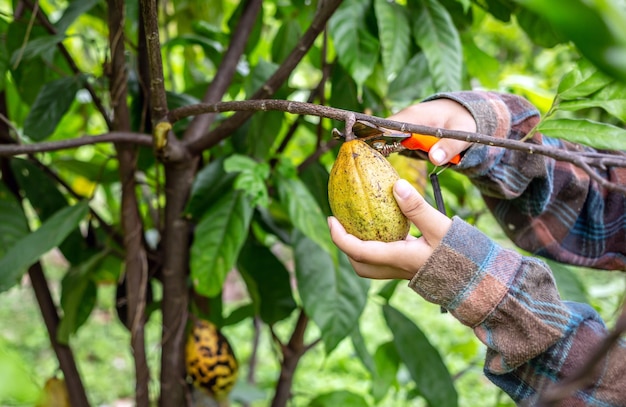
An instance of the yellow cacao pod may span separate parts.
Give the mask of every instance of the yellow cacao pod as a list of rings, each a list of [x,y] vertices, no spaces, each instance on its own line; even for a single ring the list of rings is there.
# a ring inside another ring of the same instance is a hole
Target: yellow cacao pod
[[[407,236],[410,226],[409,221],[401,211],[396,202],[392,191],[393,185],[399,178],[397,172],[384,156],[360,139],[354,139],[343,143],[330,173],[328,189],[330,207],[334,215],[345,228],[347,232],[363,240],[373,240],[387,242],[401,240]]]
[[[209,321],[197,319],[188,336],[186,347],[186,367],[187,373],[196,387],[204,390],[218,401],[226,399],[236,382],[238,374],[238,364],[234,352],[225,336]]]

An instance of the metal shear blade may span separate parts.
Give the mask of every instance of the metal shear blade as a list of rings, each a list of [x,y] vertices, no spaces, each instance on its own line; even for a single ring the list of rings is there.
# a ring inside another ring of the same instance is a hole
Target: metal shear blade
[[[364,141],[384,155],[388,155],[394,152],[398,152],[403,150],[406,148],[399,142],[412,136],[410,134],[400,133],[395,133],[388,129],[383,128],[366,121],[359,120],[353,125],[352,130],[356,137]],[[336,129],[333,129],[333,134],[335,138],[341,139],[345,140],[345,134]]]

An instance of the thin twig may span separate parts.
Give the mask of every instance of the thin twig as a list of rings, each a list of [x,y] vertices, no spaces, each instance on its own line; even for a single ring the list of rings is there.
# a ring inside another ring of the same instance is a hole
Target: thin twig
[[[149,135],[131,132],[110,132],[104,134],[92,136],[84,136],[78,138],[46,142],[40,142],[33,144],[28,144],[0,145],[0,156],[14,156],[24,154],[31,154],[63,150],[75,148],[87,145],[91,145],[103,143],[113,143],[122,142],[131,143],[137,145],[152,146],[152,139]]]

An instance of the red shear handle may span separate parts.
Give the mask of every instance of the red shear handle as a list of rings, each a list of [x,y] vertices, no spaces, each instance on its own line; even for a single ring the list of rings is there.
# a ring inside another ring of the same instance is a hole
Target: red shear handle
[[[423,151],[428,152],[434,144],[440,140],[440,138],[433,136],[424,135],[422,134],[412,133],[410,137],[405,139],[400,142],[406,148],[412,150],[419,150]],[[458,164],[462,157],[458,154],[448,161],[454,164]]]

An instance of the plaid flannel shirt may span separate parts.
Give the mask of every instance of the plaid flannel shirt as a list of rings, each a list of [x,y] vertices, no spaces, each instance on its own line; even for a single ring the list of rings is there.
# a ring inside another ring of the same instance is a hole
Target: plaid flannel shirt
[[[477,336],[488,348],[484,369],[487,377],[520,404],[533,406],[547,387],[566,378],[587,362],[591,350],[607,336],[607,327],[590,305],[561,301],[550,268],[543,261],[501,247],[475,228],[455,216],[451,229],[431,257],[408,285],[429,301],[442,305],[464,324],[472,328]],[[626,198],[623,194],[602,189],[583,171],[571,164],[534,154],[478,144],[469,148],[456,169],[467,176],[481,191],[487,204],[509,237],[520,247],[528,251],[566,263],[604,269],[626,271]],[[514,95],[470,91],[435,95],[431,98],[450,98],[464,105],[476,119],[478,133],[519,140],[539,121],[539,113],[528,101]],[[571,394],[562,406],[626,406],[626,341],[621,340],[602,362],[592,384]],[[574,151],[589,148],[537,134],[528,142],[553,146]],[[626,184],[626,168],[610,168],[598,174],[612,181]]]

